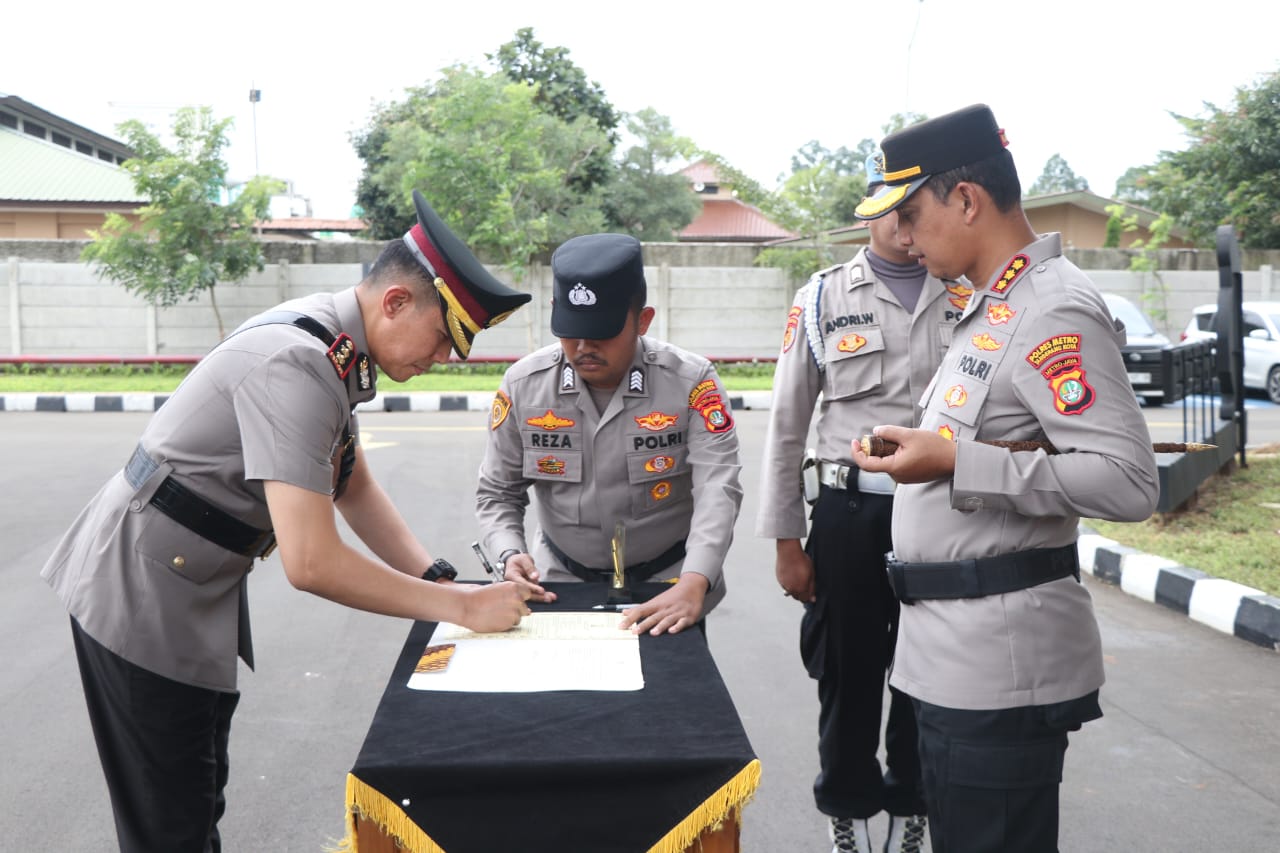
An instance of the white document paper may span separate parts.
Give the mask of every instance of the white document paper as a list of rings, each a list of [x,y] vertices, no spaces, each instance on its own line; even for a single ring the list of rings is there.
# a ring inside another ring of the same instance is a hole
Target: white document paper
[[[518,627],[502,633],[477,633],[448,622],[438,623],[428,646],[454,645],[446,668],[430,672],[414,672],[407,684],[410,689],[458,692],[542,692],[572,690],[609,691],[632,691],[644,688],[638,636],[618,627],[623,614],[571,612],[565,613],[540,612],[524,617]]]

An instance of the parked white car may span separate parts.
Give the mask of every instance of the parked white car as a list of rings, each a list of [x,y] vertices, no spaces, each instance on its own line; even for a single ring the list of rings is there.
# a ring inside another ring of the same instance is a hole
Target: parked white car
[[[1244,356],[1243,361],[1243,384],[1246,389],[1263,391],[1273,403],[1280,404],[1280,301],[1245,301],[1242,306]],[[1183,340],[1217,339],[1213,326],[1217,308],[1217,304],[1207,304],[1194,307],[1192,316],[1181,336]]]

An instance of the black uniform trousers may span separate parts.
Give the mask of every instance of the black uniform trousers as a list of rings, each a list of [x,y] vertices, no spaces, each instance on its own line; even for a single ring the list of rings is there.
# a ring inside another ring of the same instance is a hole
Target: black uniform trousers
[[[930,835],[933,853],[1056,853],[1059,825],[1059,791],[1069,731],[1078,730],[1082,723],[1101,716],[1097,690],[1081,698],[1056,704],[992,710],[959,710],[913,700],[920,733],[920,754],[927,800]]]
[[[805,549],[815,567],[816,601],[807,605],[801,626],[801,656],[810,675],[818,681],[820,771],[813,786],[817,810],[832,817],[867,818],[883,811],[898,815],[924,814],[914,715],[909,698],[892,688],[884,739],[887,770],[882,774],[878,757],[886,675],[896,641],[899,605],[887,581],[884,554],[889,550],[893,496],[839,490],[823,486],[811,514],[811,526]]]
[[[72,632],[92,728],[111,799],[119,844],[122,853],[219,853],[222,847],[216,823],[225,810],[224,790],[228,779],[228,743],[230,722],[240,694],[200,688],[164,678],[122,659],[89,636],[73,618]]]

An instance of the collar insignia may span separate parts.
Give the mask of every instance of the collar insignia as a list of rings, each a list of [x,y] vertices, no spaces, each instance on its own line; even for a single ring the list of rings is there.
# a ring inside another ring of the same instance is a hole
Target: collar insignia
[[[566,364],[562,369],[561,374],[560,390],[564,391],[576,389],[576,372],[571,365]]]
[[[645,391],[645,374],[643,368],[639,367],[633,367],[629,373],[628,384],[629,391],[643,394]]]
[[[357,380],[357,386],[359,391],[369,391],[373,386],[371,366],[371,360],[367,354],[361,353],[356,360]]]

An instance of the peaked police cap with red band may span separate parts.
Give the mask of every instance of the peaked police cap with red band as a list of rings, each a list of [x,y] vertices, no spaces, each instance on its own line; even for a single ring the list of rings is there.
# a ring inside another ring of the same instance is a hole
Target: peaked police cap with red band
[[[882,139],[884,185],[859,203],[855,210],[855,217],[861,220],[871,220],[886,215],[917,191],[931,176],[986,159],[1004,150],[1008,144],[1004,132],[998,125],[990,108],[984,104],[976,104],[906,128]]]
[[[419,192],[414,189],[413,196],[418,222],[404,236],[404,242],[431,275],[444,303],[446,324],[459,357],[465,360],[469,355],[475,335],[480,331],[500,323],[519,307],[531,299],[531,295],[509,288],[489,273],[469,249],[448,228]]]

